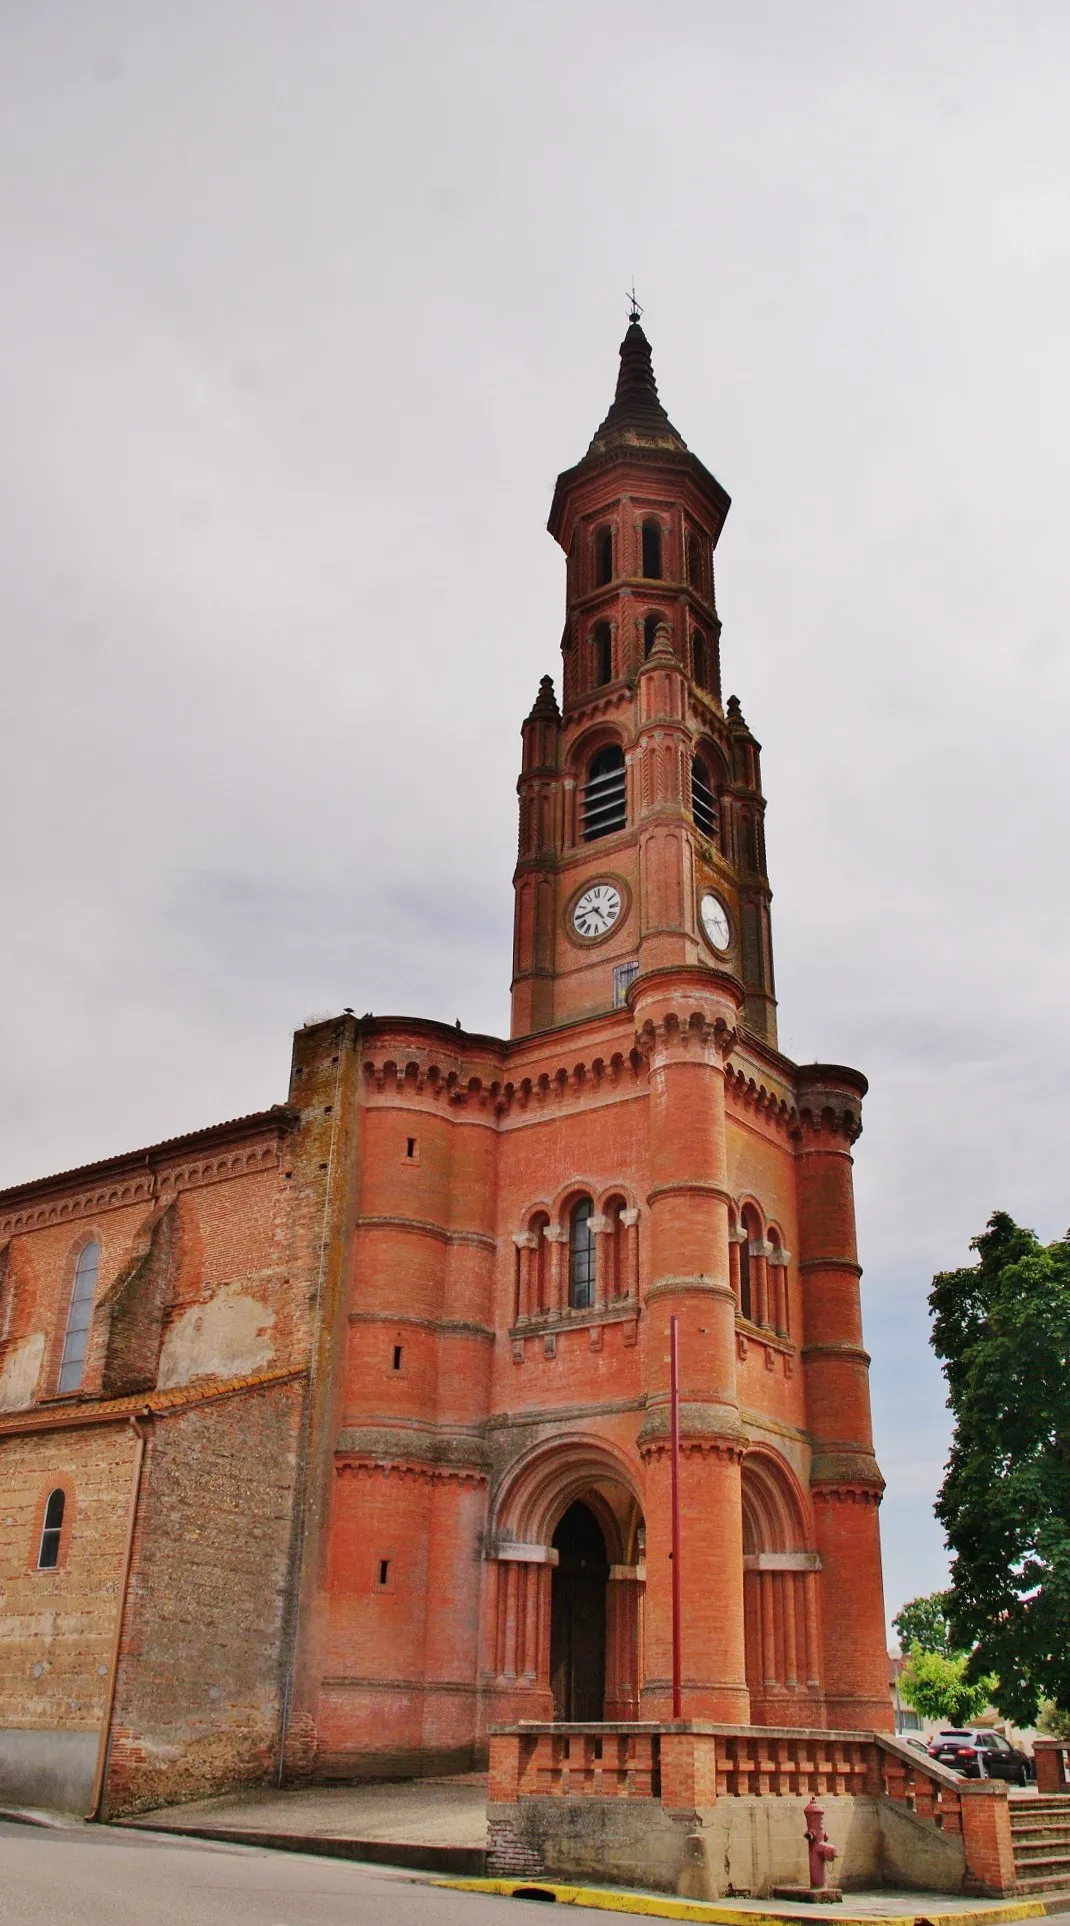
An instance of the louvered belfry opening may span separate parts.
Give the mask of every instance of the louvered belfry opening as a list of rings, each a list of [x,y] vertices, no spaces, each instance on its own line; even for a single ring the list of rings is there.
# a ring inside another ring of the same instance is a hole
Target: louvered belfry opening
[[[581,800],[583,841],[591,841],[626,827],[626,774],[624,753],[618,745],[609,745],[591,758]]]

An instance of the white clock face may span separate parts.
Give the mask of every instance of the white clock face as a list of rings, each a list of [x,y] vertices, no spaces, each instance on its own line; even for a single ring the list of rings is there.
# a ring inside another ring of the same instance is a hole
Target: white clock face
[[[577,934],[585,938],[596,938],[604,935],[613,927],[621,912],[622,902],[619,890],[612,884],[603,882],[592,885],[581,895],[572,912],[572,923]]]
[[[731,928],[726,910],[718,898],[708,891],[701,899],[700,911],[703,928],[712,947],[719,951],[725,951],[729,948],[731,939]]]

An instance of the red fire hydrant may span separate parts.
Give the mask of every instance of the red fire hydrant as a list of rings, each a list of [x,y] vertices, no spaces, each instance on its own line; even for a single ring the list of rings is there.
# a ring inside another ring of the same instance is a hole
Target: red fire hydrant
[[[830,1845],[823,1824],[825,1809],[812,1797],[804,1809],[804,1816],[807,1822],[805,1837],[808,1844],[810,1889],[825,1888],[827,1864],[837,1856],[835,1848]]]

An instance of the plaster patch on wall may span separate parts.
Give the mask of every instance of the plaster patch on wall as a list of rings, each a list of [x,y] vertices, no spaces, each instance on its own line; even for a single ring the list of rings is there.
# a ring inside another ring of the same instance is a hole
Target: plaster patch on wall
[[[177,1386],[203,1376],[232,1377],[261,1369],[272,1361],[274,1346],[268,1327],[274,1324],[275,1312],[259,1300],[224,1287],[208,1304],[192,1306],[175,1320],[164,1338],[157,1381],[161,1389]]]
[[[0,1411],[22,1410],[32,1403],[46,1344],[44,1333],[37,1333],[10,1345],[0,1376]]]

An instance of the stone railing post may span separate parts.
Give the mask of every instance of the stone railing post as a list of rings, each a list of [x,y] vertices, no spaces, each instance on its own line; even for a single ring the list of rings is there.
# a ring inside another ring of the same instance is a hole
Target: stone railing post
[[[966,1891],[978,1894],[1000,1894],[1014,1891],[1016,1879],[1008,1797],[1006,1783],[993,1781],[963,1781],[960,1787],[963,1844],[966,1864]]]

